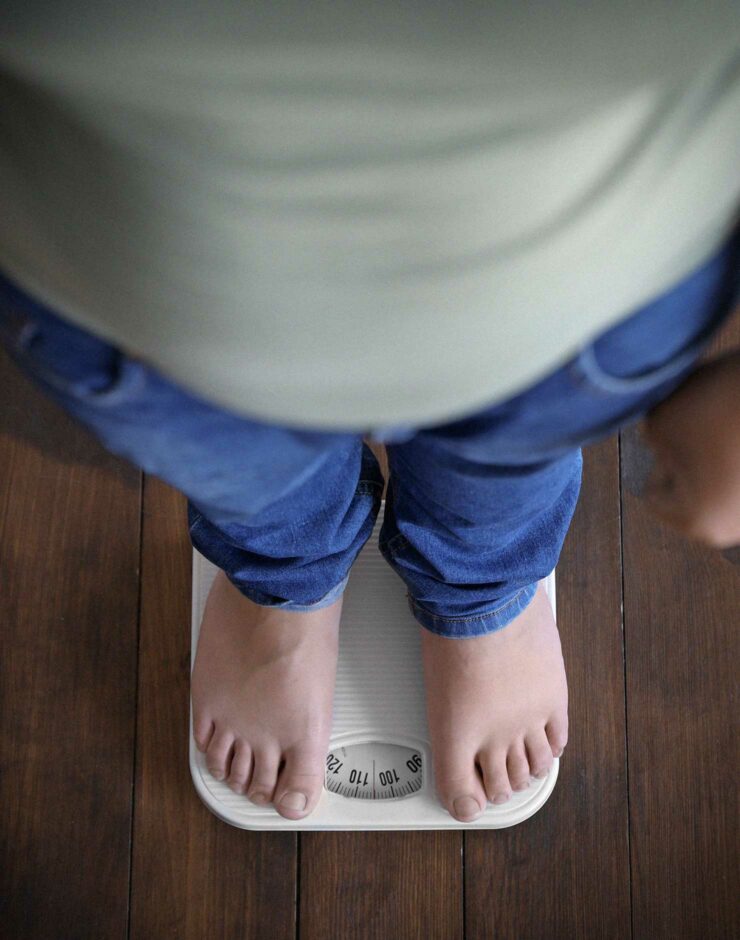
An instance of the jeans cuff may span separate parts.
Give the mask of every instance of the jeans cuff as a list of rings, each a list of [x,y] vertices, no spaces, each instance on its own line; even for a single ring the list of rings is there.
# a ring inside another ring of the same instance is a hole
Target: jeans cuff
[[[506,626],[525,610],[534,597],[539,581],[519,590],[509,598],[501,601],[493,611],[467,617],[448,617],[432,614],[407,595],[411,612],[419,624],[432,633],[454,639],[471,638],[498,631]]]
[[[258,606],[270,607],[297,612],[306,612],[320,609],[331,605],[343,594],[349,579],[349,573],[344,579],[316,602],[308,604],[303,604],[286,601],[275,603],[265,603],[264,599],[266,595],[259,592],[253,592],[232,581],[241,593]]]

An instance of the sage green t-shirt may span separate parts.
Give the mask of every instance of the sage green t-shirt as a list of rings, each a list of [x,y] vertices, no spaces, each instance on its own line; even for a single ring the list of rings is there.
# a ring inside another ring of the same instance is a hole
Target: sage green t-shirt
[[[367,429],[392,423],[431,424],[453,419],[520,390],[553,368],[585,342],[678,281],[718,248],[740,206],[740,4],[733,2],[429,2],[193,2],[140,0],[50,3],[14,0],[4,4],[0,48],[0,269],[59,313],[142,357],[191,390],[249,416],[306,427]]]

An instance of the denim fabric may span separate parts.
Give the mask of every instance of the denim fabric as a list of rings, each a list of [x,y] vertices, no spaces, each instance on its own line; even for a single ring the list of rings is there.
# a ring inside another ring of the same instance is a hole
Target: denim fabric
[[[504,627],[530,603],[538,580],[554,569],[577,501],[581,474],[581,444],[605,437],[667,396],[691,371],[714,330],[729,315],[738,297],[739,238],[736,232],[722,251],[675,287],[583,347],[573,358],[520,394],[459,420],[431,427],[393,426],[332,432],[272,425],[234,413],[195,396],[142,362],[67,322],[0,275],[0,339],[20,368],[63,408],[93,431],[107,448],[175,486],[188,496],[190,533],[195,548],[223,570],[242,593],[258,604],[293,610],[313,609],[332,603],[344,590],[353,561],[370,534],[379,510],[383,481],[377,462],[362,435],[386,442],[391,473],[380,540],[382,554],[406,584],[412,613],[423,627],[450,638],[476,636]]]

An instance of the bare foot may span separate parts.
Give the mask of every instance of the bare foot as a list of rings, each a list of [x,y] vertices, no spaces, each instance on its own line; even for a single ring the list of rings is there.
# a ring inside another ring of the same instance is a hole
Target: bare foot
[[[338,628],[343,598],[317,611],[299,612],[258,606],[245,597],[218,571],[206,603],[191,682],[195,739],[214,778],[226,780],[231,789],[260,804],[273,802],[278,813],[289,819],[300,819],[313,811],[322,791],[332,719],[332,709],[338,650]]]
[[[421,627],[428,718],[438,796],[445,807],[459,821],[470,822],[483,812],[487,800],[499,804],[509,800],[512,790],[527,789],[531,776],[544,777],[567,743],[567,687],[559,636],[547,595],[540,585],[530,605],[515,620],[501,630],[479,637],[456,639],[441,637]]]

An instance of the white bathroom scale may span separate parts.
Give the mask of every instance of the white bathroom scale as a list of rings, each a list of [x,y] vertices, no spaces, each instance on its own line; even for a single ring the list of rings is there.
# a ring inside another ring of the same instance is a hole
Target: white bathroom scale
[[[532,778],[529,789],[514,793],[508,803],[488,806],[476,820],[464,824],[450,815],[437,801],[425,711],[419,628],[408,607],[405,586],[381,555],[377,543],[385,506],[383,500],[373,533],[354,562],[344,596],[341,621],[336,691],[324,791],[314,811],[302,820],[285,819],[271,806],[258,806],[211,776],[194,739],[191,699],[189,761],[195,788],[206,806],[221,820],[239,828],[262,830],[337,830],[494,829],[514,826],[538,812],[553,791],[560,763],[556,758],[548,775],[540,781]],[[208,591],[217,569],[195,550],[193,558],[192,639],[191,670],[194,663],[201,619]],[[554,571],[543,583],[555,611]]]

